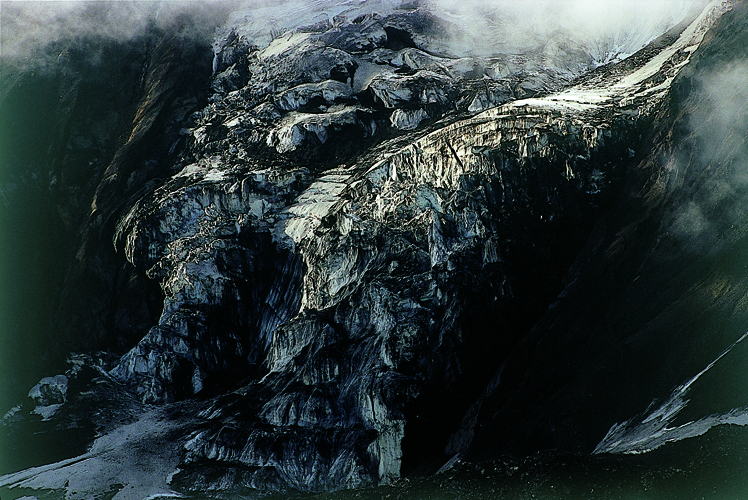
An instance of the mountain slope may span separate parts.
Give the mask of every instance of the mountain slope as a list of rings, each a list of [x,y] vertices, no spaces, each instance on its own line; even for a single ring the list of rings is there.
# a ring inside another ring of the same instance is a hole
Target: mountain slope
[[[494,447],[524,449],[537,446],[592,451],[613,424],[625,422],[647,409],[638,422],[653,414],[660,404],[652,401],[666,397],[674,387],[688,388],[691,401],[681,413],[673,411],[662,425],[670,428],[746,406],[734,372],[744,348],[740,342],[712,367],[711,363],[746,331],[744,312],[744,214],[743,207],[745,142],[740,83],[744,78],[744,5],[740,4],[718,21],[703,47],[694,52],[693,59],[676,79],[647,139],[655,147],[628,171],[625,192],[610,213],[600,219],[586,250],[580,254],[560,298],[508,360],[500,376],[501,382],[487,396],[477,416],[488,431],[476,435],[475,454],[484,454]],[[709,370],[688,386],[683,385],[709,366]],[[507,433],[489,431],[506,427]]]
[[[241,18],[218,33],[213,49],[157,33],[146,54],[128,133],[103,169],[99,163],[91,210],[81,216],[80,249],[69,273],[62,309],[94,319],[79,321],[110,341],[107,352],[72,356],[66,374],[45,378],[2,421],[7,441],[22,458],[29,439],[78,442],[46,465],[34,458],[11,463],[0,482],[10,492],[44,488],[89,497],[105,491],[116,498],[215,492],[253,496],[274,492],[308,493],[391,483],[404,475],[433,473],[456,454],[469,459],[493,459],[512,452],[520,457],[548,448],[566,451],[631,451],[671,423],[670,416],[685,419],[723,413],[688,428],[742,422],[741,403],[715,396],[710,379],[743,345],[719,356],[742,335],[742,185],[742,95],[725,103],[721,96],[741,81],[744,4],[714,1],[694,20],[673,29],[626,60],[596,68],[589,54],[572,45],[549,52],[458,58],[443,52],[445,21],[428,8],[404,5],[388,13],[350,11],[268,34]],[[634,416],[675,387],[678,392],[653,416],[665,415],[665,427],[641,427],[653,418]],[[185,80],[186,59],[195,59],[205,80]],[[142,474],[135,471],[148,461],[156,465]],[[109,316],[107,324],[97,324],[99,311]],[[706,366],[705,376],[683,386]],[[688,390],[695,403],[683,407]]]

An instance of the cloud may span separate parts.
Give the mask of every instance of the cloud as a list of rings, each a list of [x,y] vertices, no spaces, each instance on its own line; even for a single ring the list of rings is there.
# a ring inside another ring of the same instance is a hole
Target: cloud
[[[671,232],[682,241],[689,242],[694,251],[720,251],[726,242],[730,243],[748,235],[748,210],[744,201],[748,198],[748,82],[748,61],[738,58],[719,65],[701,65],[691,79],[691,91],[688,100],[677,105],[687,106],[688,116],[687,129],[691,147],[674,151],[672,160],[678,168],[679,184],[684,186],[681,195],[684,200],[673,209]]]
[[[641,48],[654,38],[690,16],[695,16],[706,4],[707,0],[604,0],[541,0],[533,2],[519,2],[511,0],[480,1],[476,0],[428,0],[433,5],[458,27],[452,35],[456,45],[473,52],[487,53],[499,46],[506,52],[521,52],[535,46],[541,46],[552,38],[565,38],[585,47],[599,62],[604,63],[608,55],[626,56]]]
[[[27,57],[40,47],[58,40],[83,35],[92,35],[127,41],[151,23],[167,24],[177,16],[187,16],[209,33],[222,23],[240,18],[250,19],[256,23],[295,25],[325,11],[333,15],[346,11],[391,11],[400,6],[413,3],[405,0],[221,0],[112,0],[24,1],[3,0],[0,4],[0,57],[7,58]],[[705,4],[705,0],[605,0],[541,0],[533,2],[517,2],[513,0],[420,0],[452,24],[453,50],[480,55],[487,53],[521,51],[559,32],[572,34],[588,45],[598,44],[602,52],[613,50],[634,51],[680,20],[695,8]]]
[[[215,26],[225,22],[229,14],[240,2],[228,0],[178,0],[86,0],[64,1],[16,1],[2,0],[0,4],[0,56],[4,61],[39,60],[47,47],[63,40],[73,40],[79,37],[90,37],[127,42],[143,32],[149,25],[173,29],[192,29],[191,37],[212,37]]]

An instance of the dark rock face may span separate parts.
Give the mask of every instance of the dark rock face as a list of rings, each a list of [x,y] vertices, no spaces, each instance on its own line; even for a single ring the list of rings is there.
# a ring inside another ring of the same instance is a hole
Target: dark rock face
[[[161,401],[224,386],[231,374],[253,377],[239,402],[229,406],[221,399],[206,414],[208,427],[187,444],[187,462],[215,461],[253,468],[264,478],[266,467],[281,469],[281,476],[296,477],[291,485],[303,489],[319,489],[313,470],[331,470],[325,477],[345,479],[337,487],[395,478],[401,469],[399,443],[405,433],[406,413],[456,417],[469,401],[465,392],[475,380],[485,380],[490,367],[513,340],[520,318],[506,310],[533,308],[532,295],[518,283],[527,281],[553,287],[546,274],[569,259],[515,244],[524,237],[514,227],[530,230],[525,220],[535,218],[552,236],[588,226],[600,189],[592,165],[620,162],[623,151],[615,146],[601,147],[591,125],[589,147],[580,136],[567,135],[563,152],[543,148],[523,161],[516,149],[504,156],[495,142],[498,133],[518,136],[519,148],[535,148],[535,136],[529,146],[522,140],[528,125],[520,115],[478,118],[432,133],[383,161],[326,172],[292,195],[292,203],[277,203],[277,183],[260,191],[249,181],[270,179],[272,171],[219,173],[192,173],[194,185],[167,192],[151,222],[138,212],[131,214],[137,225],[123,228],[127,258],[148,268],[148,275],[161,280],[166,300],[161,321],[112,371],[112,375],[133,387],[146,401]],[[304,468],[267,448],[254,449],[253,425],[265,435],[288,440],[283,453],[312,457]],[[550,171],[554,154],[584,153],[573,164],[574,176]],[[335,472],[339,454],[322,455],[319,440],[338,442],[346,452],[344,472]],[[550,114],[542,118],[552,133],[564,135],[572,124]],[[215,441],[233,428],[244,438]],[[185,205],[192,192],[199,193],[192,212]],[[480,131],[485,139],[478,154],[473,139]],[[438,387],[439,398],[433,393],[418,397],[424,387]],[[274,176],[287,187],[290,174]],[[412,439],[417,442],[424,428],[415,427]],[[484,329],[492,329],[491,340],[486,344]],[[315,439],[322,427],[329,433]],[[246,485],[259,480],[244,478]]]
[[[746,149],[744,119],[733,114],[735,100],[741,103],[745,58],[745,4],[740,4],[719,20],[705,45],[677,78],[646,141],[657,146],[628,173],[624,195],[616,209],[604,215],[572,271],[559,300],[509,358],[500,375],[501,383],[488,391],[484,399],[473,409],[476,416],[464,428],[486,429],[477,433],[468,448],[474,457],[489,456],[496,447],[522,453],[538,447],[593,451],[611,426],[622,423],[639,414],[643,420],[660,407],[652,402],[671,393],[685,400],[664,399],[672,405],[657,432],[683,425],[683,433],[695,422],[703,422],[703,433],[725,414],[745,406],[743,399],[726,387],[734,387],[736,372],[729,356],[712,367],[712,363],[747,331],[744,311],[745,271],[741,256],[745,249],[743,161]],[[637,449],[622,436],[618,449],[650,450],[649,434]],[[596,419],[587,416],[595,407],[606,411]],[[692,378],[708,368],[707,382]],[[745,353],[737,343],[732,359]],[[699,420],[711,415],[714,420]]]
[[[89,192],[92,205],[78,236],[81,246],[68,275],[60,306],[107,340],[116,355],[76,357],[65,375],[45,378],[28,393],[35,406],[16,407],[1,421],[11,435],[26,424],[97,430],[97,438],[79,460],[41,471],[25,471],[0,478],[0,486],[94,489],[84,481],[58,485],[60,474],[81,479],[88,461],[125,459],[107,446],[133,436],[126,449],[164,468],[138,494],[216,492],[251,495],[282,491],[315,492],[388,483],[410,472],[432,473],[457,452],[477,459],[554,447],[591,450],[612,424],[629,417],[630,408],[661,393],[661,388],[623,401],[603,418],[587,420],[579,415],[624,368],[606,376],[608,361],[625,366],[628,358],[605,348],[611,340],[635,346],[641,323],[604,336],[634,306],[663,310],[641,287],[654,287],[667,271],[652,249],[668,243],[664,220],[673,228],[684,226],[663,193],[700,175],[667,182],[672,170],[656,163],[686,143],[676,132],[694,98],[702,103],[688,68],[710,59],[701,42],[726,3],[620,64],[590,72],[592,57],[575,47],[519,56],[456,58],[443,50],[443,21],[424,8],[409,7],[388,15],[336,16],[264,38],[239,22],[216,35],[211,64],[209,47],[166,37],[149,49],[137,98],[130,99],[131,128]],[[576,397],[588,359],[596,358],[594,377]],[[122,489],[134,480],[122,472],[111,472]],[[637,283],[643,262],[658,272]],[[159,450],[145,446],[150,427]],[[594,314],[580,313],[590,303],[596,303]],[[578,356],[559,361],[558,351]],[[650,152],[653,141],[667,154]]]
[[[4,295],[3,308],[16,313],[5,313],[4,317],[18,318],[2,327],[14,332],[11,351],[16,351],[24,342],[35,354],[21,357],[51,367],[58,365],[71,349],[98,348],[111,345],[118,336],[137,337],[144,333],[140,318],[111,331],[112,303],[106,290],[112,288],[109,282],[91,294],[80,292],[98,281],[80,283],[66,275],[76,256],[87,223],[91,200],[108,163],[129,133],[139,93],[138,81],[146,65],[147,41],[145,36],[126,47],[101,41],[62,42],[47,49],[42,61],[54,61],[49,65],[29,68],[3,67],[2,114],[3,209],[2,214],[4,267],[3,283],[15,283],[11,300]],[[129,317],[136,315],[147,285],[132,276],[131,285],[134,292],[126,309]],[[29,381],[13,379],[6,388],[28,386]],[[21,364],[18,359],[3,359],[3,367]]]
[[[4,207],[1,212],[2,228],[3,332],[2,373],[9,378],[0,391],[0,402],[14,404],[42,374],[65,369],[65,359],[74,351],[126,349],[142,337],[158,318],[162,301],[159,288],[115,254],[111,244],[112,229],[106,219],[114,216],[143,187],[135,172],[144,170],[141,160],[152,168],[146,177],[157,175],[161,159],[168,154],[167,141],[181,117],[195,106],[208,86],[185,66],[187,60],[200,67],[200,59],[194,55],[202,51],[204,72],[210,69],[210,48],[190,40],[189,45],[174,32],[154,27],[124,44],[101,36],[58,41],[40,51],[38,61],[4,64],[1,99],[2,183]],[[16,458],[24,460],[20,453],[3,453],[3,470],[10,470]],[[110,202],[97,211],[91,209],[97,193]],[[181,90],[175,92],[177,80]]]

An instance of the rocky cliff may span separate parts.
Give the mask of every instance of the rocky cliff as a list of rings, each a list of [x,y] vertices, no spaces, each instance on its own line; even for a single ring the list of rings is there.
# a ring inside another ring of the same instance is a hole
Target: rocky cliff
[[[507,384],[493,388],[473,410],[493,422],[487,429],[522,420],[523,431],[502,435],[500,445],[492,440],[499,435],[475,434],[480,444],[472,448],[480,455],[493,446],[526,449],[528,445],[637,453],[653,450],[669,442],[700,434],[721,422],[742,425],[740,416],[745,405],[736,377],[746,325],[743,310],[743,180],[745,144],[741,92],[728,89],[744,78],[744,31],[738,28],[745,16],[745,5],[739,4],[720,20],[675,81],[645,140],[655,147],[628,173],[622,199],[615,208],[599,219],[585,250],[581,252],[557,301],[513,355],[499,376]],[[606,408],[606,418],[589,421],[580,417],[594,408]],[[599,426],[596,434],[580,428],[578,422]],[[527,362],[541,364],[544,370],[528,368]],[[561,349],[568,354],[563,360],[554,354]],[[524,397],[533,393],[532,402]]]
[[[740,54],[742,4],[715,1],[624,60],[601,64],[588,47],[556,41],[515,54],[455,54],[447,36],[455,27],[429,5],[404,5],[389,11],[331,4],[321,11],[299,12],[281,29],[240,16],[217,31],[211,47],[154,27],[141,44],[104,48],[134,61],[117,83],[126,92],[90,100],[122,109],[109,143],[97,131],[112,114],[78,111],[94,122],[77,122],[73,111],[87,102],[85,66],[76,73],[71,106],[54,108],[69,150],[90,156],[87,185],[56,177],[50,189],[81,189],[75,204],[64,193],[52,198],[76,217],[64,234],[74,241],[55,316],[65,353],[73,348],[65,373],[43,378],[2,420],[8,449],[14,450],[0,483],[11,492],[30,488],[62,491],[69,498],[106,492],[117,499],[152,495],[306,493],[388,484],[403,476],[436,473],[450,458],[489,459],[551,448],[578,452],[620,451],[622,429],[643,435],[633,415],[704,367],[729,345],[714,339],[679,344],[673,322],[700,328],[693,315],[732,308],[740,325],[741,280],[713,263],[714,252],[732,256],[740,238],[739,192],[740,145],[731,122],[714,110],[710,79],[720,51]],[[29,442],[76,443],[40,458],[23,453]],[[653,367],[631,360],[644,355],[666,359],[656,370],[659,382],[644,390]],[[63,59],[61,75],[43,76],[55,86],[71,73]],[[715,130],[723,130],[724,146],[711,146]],[[737,340],[732,329],[721,329],[718,338]],[[708,292],[719,305],[700,307]],[[669,360],[690,359],[677,370]],[[669,285],[665,298],[651,291]]]

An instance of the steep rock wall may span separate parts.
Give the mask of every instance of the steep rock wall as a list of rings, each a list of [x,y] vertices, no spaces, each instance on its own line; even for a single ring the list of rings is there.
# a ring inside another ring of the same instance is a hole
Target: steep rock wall
[[[661,414],[657,429],[639,435],[640,446],[622,432],[605,442],[601,449],[633,452],[650,449],[656,435],[669,436],[658,445],[693,435],[685,431],[700,422],[699,436],[718,423],[723,414],[742,414],[745,403],[735,377],[745,352],[739,343],[727,357],[719,356],[745,334],[745,250],[744,213],[745,123],[738,110],[743,108],[746,4],[738,3],[719,19],[673,84],[647,140],[656,147],[629,170],[624,195],[600,221],[570,274],[567,284],[558,301],[507,361],[483,399],[466,418],[461,435],[463,450],[474,457],[489,456],[496,447],[522,453],[541,448],[593,451],[616,424],[652,422]],[[737,446],[743,441],[737,425],[724,433]],[[683,390],[681,407],[670,399]],[[675,449],[696,450],[701,441]],[[725,457],[735,452],[731,445],[723,445]],[[667,402],[671,404],[669,411],[657,414]],[[671,432],[682,426],[683,433]]]

